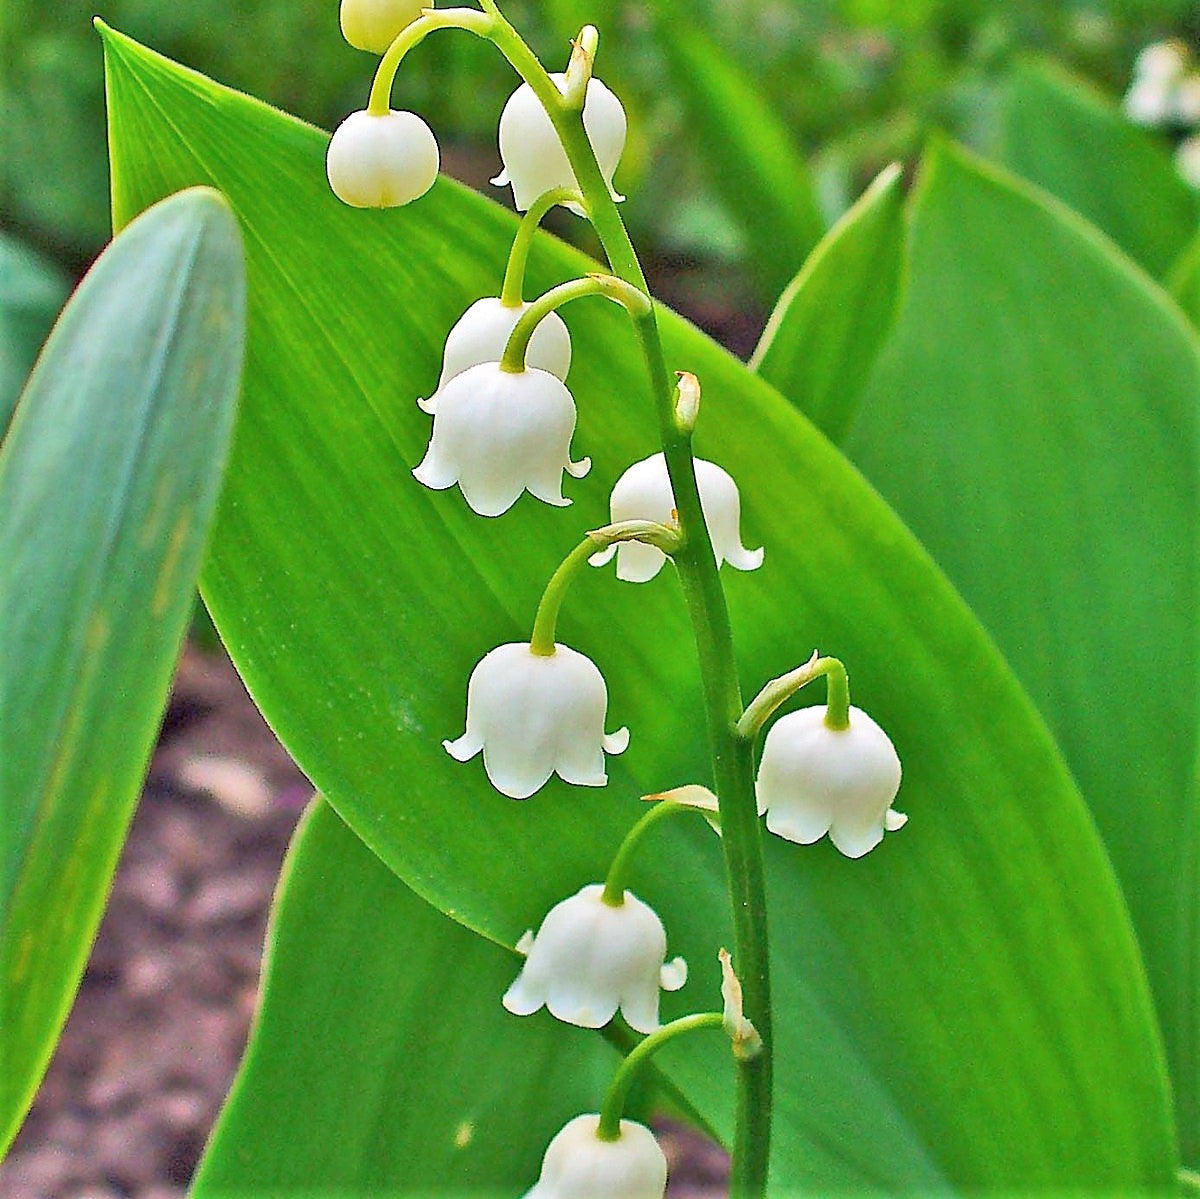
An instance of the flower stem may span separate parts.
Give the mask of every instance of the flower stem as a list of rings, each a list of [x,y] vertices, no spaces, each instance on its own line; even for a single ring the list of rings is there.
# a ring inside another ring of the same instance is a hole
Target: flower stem
[[[524,283],[528,256],[541,221],[552,208],[560,204],[571,203],[582,204],[582,198],[578,192],[569,188],[555,188],[545,193],[534,202],[523,216],[512,244],[500,296],[501,304],[510,307],[520,307],[524,300]]]
[[[626,889],[626,885],[635,851],[646,834],[660,822],[673,816],[692,813],[711,818],[713,814],[691,805],[664,800],[658,802],[634,824],[626,835],[613,860],[605,880],[602,901],[610,906],[619,907],[623,905]]]
[[[653,308],[633,320],[650,375],[666,463],[685,544],[675,559],[694,630],[702,682],[715,788],[719,801],[734,931],[734,949],[741,973],[747,1015],[763,1037],[763,1053],[738,1063],[737,1118],[731,1174],[731,1199],[762,1199],[766,1191],[772,1107],[772,1052],[768,946],[762,837],[754,795],[752,745],[735,731],[743,706],[727,607],[699,498],[689,431],[675,422],[675,388],[667,369]],[[571,110],[537,58],[507,21],[501,19],[490,36],[541,101],[558,133],[613,273],[647,294],[648,288],[640,262],[597,162],[578,110]]]
[[[683,542],[677,530],[651,521],[632,520],[614,524],[589,532],[587,536],[562,562],[551,577],[543,593],[535,615],[530,644],[531,652],[538,656],[553,656],[555,651],[557,618],[569,586],[576,573],[593,554],[623,541],[641,541],[654,546],[669,555],[677,553]]]
[[[807,663],[768,682],[746,708],[737,724],[737,732],[741,737],[752,740],[775,710],[802,688],[819,677],[827,678],[827,705],[825,725],[832,730],[843,730],[849,727],[849,689],[847,672],[841,660],[830,657],[821,657],[815,652]]]
[[[507,342],[499,364],[501,369],[510,373],[521,373],[525,368],[525,358],[529,343],[540,322],[551,312],[575,299],[599,295],[623,304],[633,317],[651,310],[651,303],[645,292],[614,276],[594,274],[563,283],[549,290],[532,303],[516,322]]]
[[[699,1013],[680,1018],[662,1027],[641,1041],[625,1058],[613,1077],[602,1104],[597,1136],[600,1140],[613,1141],[620,1139],[620,1122],[626,1099],[640,1068],[660,1047],[679,1036],[698,1030],[724,1027],[724,1013]]]
[[[398,68],[405,55],[434,30],[446,28],[463,29],[482,37],[490,37],[503,19],[497,10],[490,13],[464,8],[427,12],[404,28],[391,43],[378,65],[369,96],[367,111],[376,116],[386,115],[390,108],[391,91]]]

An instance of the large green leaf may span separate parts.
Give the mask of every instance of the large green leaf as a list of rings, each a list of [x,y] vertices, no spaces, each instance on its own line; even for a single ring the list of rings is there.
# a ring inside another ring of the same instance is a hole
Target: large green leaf
[[[27,247],[0,232],[0,438],[4,434],[21,390],[54,320],[66,299],[70,287],[62,274]]]
[[[1198,231],[1170,272],[1167,282],[1171,293],[1195,325],[1200,326],[1200,233]]]
[[[1028,59],[1017,64],[1002,100],[995,157],[1010,169],[1058,196],[1114,239],[1128,253],[1157,277],[1165,274],[1195,230],[1198,210],[1197,195],[1181,178],[1166,146],[1151,134],[1133,125],[1114,105],[1087,83],[1048,61]]]
[[[229,1199],[242,1195],[415,1197],[514,1196],[535,1181],[544,1147],[567,1119],[594,1108],[617,1058],[601,1040],[546,1016],[515,1022],[499,1001],[520,966],[518,958],[446,918],[414,894],[368,850],[327,805],[317,802],[304,819],[287,858],[273,913],[261,1001],[250,1046],[192,1190],[194,1199]],[[320,1136],[297,1135],[300,1129],[320,1129]]]
[[[1192,1161],[1200,1150],[1200,962],[1195,937],[1200,914],[1200,813],[1192,780],[1198,721],[1197,573],[1200,369],[1196,338],[1161,292],[1070,212],[952,152],[929,162],[914,207],[909,297],[894,341],[884,356],[847,445],[852,456],[910,523],[990,628],[1055,731],[1103,833],[1140,935],[1173,1065],[1181,1128]]]
[[[805,415],[833,441],[840,441],[850,426],[860,395],[894,320],[900,298],[904,252],[904,192],[899,166],[887,168],[811,254],[800,273],[784,292],[751,359],[751,367],[796,404]]]
[[[747,239],[749,264],[765,298],[775,298],[790,281],[825,230],[810,170],[793,134],[745,69],[703,29],[684,5],[659,3],[655,23],[658,45],[669,66],[671,83],[685,107],[691,126],[706,130],[693,144],[706,168],[713,193],[723,201]]]
[[[575,306],[572,386],[580,406],[579,448],[596,462],[567,511],[524,500],[495,522],[473,517],[456,493],[429,493],[410,479],[430,426],[412,401],[435,382],[444,332],[471,299],[495,289],[515,222],[494,204],[443,180],[421,203],[385,214],[345,210],[326,193],[322,134],[107,33],[116,214],[121,221],[183,181],[210,180],[225,189],[246,230],[251,298],[247,390],[226,496],[204,585],[215,619],[252,692],[289,748],[350,826],[414,889],[459,921],[509,946],[558,899],[599,876],[646,790],[707,777],[692,647],[673,578],[627,587],[599,574],[581,581],[561,621],[561,637],[599,662],[610,684],[612,718],[634,730],[604,792],[553,785],[521,805],[489,789],[478,764],[453,764],[439,742],[461,730],[466,679],[475,661],[498,642],[526,637],[538,593],[560,556],[607,514],[607,488],[630,461],[654,449],[650,400],[622,313],[613,305]],[[775,1185],[893,1191],[1072,1184],[1128,1191],[1167,1185],[1176,1161],[1161,1053],[1132,933],[1091,821],[1044,727],[966,609],[899,521],[785,399],[685,323],[662,313],[670,366],[697,371],[705,389],[699,448],[743,479],[747,536],[769,546],[763,570],[728,580],[745,676],[757,682],[820,645],[852,663],[857,697],[892,731],[904,757],[911,826],[861,863],[776,841],[767,851],[775,914],[779,1131]],[[690,957],[694,981],[664,1004],[667,1016],[715,1002],[713,955],[729,935],[719,850],[704,826],[664,829],[642,859],[634,887],[663,914],[674,951]],[[702,1047],[684,1047],[663,1063],[668,1076],[720,1131],[729,1133],[728,1071]],[[534,250],[531,281],[542,287],[591,264],[546,238]]]
[[[74,995],[148,759],[183,632],[230,442],[242,360],[244,284],[240,239],[229,209],[206,189],[168,200],[129,228],[100,259],[62,315],[23,394],[0,459],[0,567],[3,592],[0,790],[5,805],[0,882],[0,984],[4,999],[4,1068],[0,1075],[0,1147],[7,1145],[28,1106]]]

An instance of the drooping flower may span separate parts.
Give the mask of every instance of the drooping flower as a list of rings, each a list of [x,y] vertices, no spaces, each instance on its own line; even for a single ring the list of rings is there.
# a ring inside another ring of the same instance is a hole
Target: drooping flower
[[[453,326],[445,342],[442,370],[438,385],[438,392],[453,378],[474,366],[499,362],[518,318],[530,307],[529,303],[506,305],[497,297],[485,297],[473,303]],[[571,341],[567,327],[557,312],[551,312],[540,321],[531,338],[526,353],[526,367],[547,371],[564,383],[571,363]],[[420,407],[429,414],[435,412],[438,396],[437,392],[432,398],[417,400]]]
[[[695,465],[700,501],[718,565],[726,561],[738,570],[753,570],[762,565],[764,549],[747,550],[740,541],[740,498],[737,487],[730,475],[716,464],[696,458]],[[676,518],[675,501],[663,453],[658,453],[629,467],[614,486],[610,500],[610,514],[613,523],[631,520],[648,520],[670,525]],[[655,577],[665,561],[664,552],[651,545],[630,541],[606,548],[588,559],[594,566],[603,566],[616,554],[618,578],[633,582],[645,582]]]
[[[653,1134],[641,1124],[623,1118],[619,1125],[620,1137],[614,1141],[603,1140],[597,1135],[601,1118],[596,1114],[586,1114],[574,1118],[553,1138],[545,1153],[539,1181],[522,1199],[663,1199],[668,1173],[667,1161]]]
[[[504,1008],[517,1015],[531,1015],[545,1006],[559,1020],[585,1028],[599,1028],[608,1024],[619,1009],[630,1027],[647,1034],[659,1027],[659,988],[674,991],[685,985],[687,974],[686,962],[680,957],[664,965],[667,945],[665,929],[655,911],[626,890],[623,904],[614,907],[603,900],[604,886],[592,883],[550,909],[535,937],[527,931],[517,948],[528,955],[520,973],[503,998]]]
[[[577,420],[574,400],[562,381],[547,371],[531,368],[516,373],[503,370],[497,361],[474,365],[451,379],[436,395],[432,436],[424,459],[412,473],[425,486],[441,491],[458,484],[469,506],[480,515],[491,517],[505,513],[525,490],[550,505],[565,506],[572,502],[562,496],[562,472],[581,478],[590,470],[590,459],[572,462],[569,449]]]
[[[346,204],[360,208],[401,206],[421,197],[433,186],[439,172],[440,156],[436,140],[428,125],[414,113],[393,110],[379,116],[364,110],[353,113],[345,119],[334,133],[327,149],[327,175],[332,191]]]
[[[340,25],[345,40],[355,48],[382,55],[400,32],[419,17],[424,9],[434,7],[432,0],[341,0],[340,13]]]
[[[622,754],[629,743],[628,729],[604,733],[608,693],[601,673],[588,657],[560,644],[552,655],[534,654],[529,643],[509,643],[493,649],[476,665],[468,684],[466,729],[457,740],[444,742],[445,749],[460,762],[466,762],[482,750],[485,770],[494,788],[513,799],[525,799],[541,788],[555,772],[567,783],[585,786],[606,785],[604,754]]]
[[[499,186],[512,185],[516,209],[526,211],[541,195],[556,188],[579,190],[579,185],[556,130],[540,101],[527,83],[523,83],[507,101],[499,124],[499,147],[504,169],[492,182]],[[614,199],[622,200],[613,187],[613,178],[625,145],[626,117],[621,103],[608,87],[593,77],[588,83],[583,114],[584,128],[594,151],[602,174]],[[551,78],[560,91],[565,91],[565,73],[554,73]],[[579,206],[567,205],[579,214]]]
[[[894,831],[906,824],[907,816],[890,808],[901,782],[901,765],[891,740],[873,719],[856,707],[850,706],[848,728],[836,730],[825,725],[826,707],[812,706],[784,715],[771,727],[764,742],[756,786],[760,814],[766,813],[768,830],[786,839],[801,844],[812,844],[827,834],[839,851],[851,858],[859,858],[879,844],[885,831]]]

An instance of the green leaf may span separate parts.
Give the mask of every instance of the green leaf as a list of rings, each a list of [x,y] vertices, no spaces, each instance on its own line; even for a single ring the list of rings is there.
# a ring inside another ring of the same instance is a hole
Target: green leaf
[[[414,1197],[491,1196],[509,1198],[533,1185],[548,1140],[571,1118],[594,1108],[618,1059],[600,1039],[542,1015],[518,1022],[501,1007],[501,997],[519,969],[520,958],[452,922],[414,894],[370,852],[327,805],[317,801],[306,816],[289,852],[273,911],[261,1000],[250,1045],[191,1192],[195,1199],[229,1199],[241,1195]]]
[[[634,729],[629,752],[610,761],[610,786],[601,792],[552,783],[526,804],[504,799],[488,787],[479,763],[454,764],[439,742],[461,732],[468,673],[493,645],[526,638],[544,580],[584,531],[607,519],[608,488],[629,462],[656,449],[650,400],[624,315],[610,303],[574,306],[572,387],[581,410],[577,448],[595,462],[566,511],[525,500],[495,522],[475,518],[456,493],[430,493],[410,479],[430,424],[413,402],[435,384],[445,331],[472,299],[496,290],[515,220],[496,205],[443,179],[421,203],[385,213],[346,210],[325,190],[324,135],[106,32],[116,215],[122,222],[163,192],[198,179],[221,185],[247,231],[251,321],[243,416],[204,588],[213,616],[250,689],[282,739],[348,824],[416,891],[463,924],[509,946],[555,902],[601,875],[646,791],[708,778],[692,646],[673,576],[636,588],[599,573],[580,581],[560,621],[561,638],[597,661],[609,681],[611,720]],[[1056,1186],[1133,1191],[1167,1186],[1176,1165],[1161,1052],[1135,943],[1099,839],[1050,737],[972,617],[911,536],[842,457],[780,395],[683,321],[663,311],[669,366],[696,371],[705,387],[698,449],[742,479],[746,536],[769,547],[762,571],[727,578],[744,677],[756,683],[807,656],[814,642],[851,662],[856,696],[892,733],[904,758],[910,826],[861,863],[773,840],[767,851],[775,918],[779,1130],[775,1187],[889,1191]],[[721,856],[710,830],[664,828],[642,856],[633,887],[664,916],[673,952],[689,957],[693,981],[663,1002],[666,1017],[717,1002],[716,950],[730,935]],[[708,1050],[685,1044],[662,1063],[667,1076],[718,1131],[730,1131],[729,1072]],[[531,285],[544,287],[593,264],[546,237],[533,252]]]
[[[42,345],[69,292],[68,283],[61,273],[23,244],[0,232],[0,438],[6,430],[19,395]]]
[[[894,320],[901,294],[904,250],[903,184],[898,165],[886,169],[811,254],[800,273],[784,292],[769,321],[749,365],[797,405],[804,414],[833,441],[840,441],[852,422],[859,398]]]
[[[5,802],[0,881],[0,990],[4,994],[5,1054],[0,1080],[0,1151],[11,1141],[40,1079],[77,987],[151,749],[183,631],[230,441],[242,356],[244,289],[239,233],[225,203],[211,191],[195,191],[165,202],[131,226],[100,259],[66,308],[24,392],[0,458],[0,582],[4,592],[3,689],[0,693],[0,794]]]
[[[1110,100],[1051,62],[1031,58],[1016,65],[1003,97],[994,157],[1011,170],[1051,192],[1095,224],[1154,275],[1161,277],[1172,265],[1195,230],[1199,207],[1196,195],[1181,178],[1165,145],[1157,138],[1132,124]]]
[[[746,236],[750,266],[764,296],[776,297],[789,282],[826,230],[809,168],[793,134],[748,74],[691,16],[669,4],[662,5],[655,21],[658,45],[668,64],[672,83],[687,112],[689,125],[706,131],[693,142],[715,194],[724,202]]]
[[[1200,232],[1197,233],[1168,275],[1167,286],[1176,300],[1195,325],[1200,326]]]
[[[955,152],[938,152],[927,165],[914,208],[909,296],[894,339],[883,357],[848,443],[849,453],[931,550],[990,629],[1055,731],[1101,829],[1138,929],[1173,1067],[1180,1127],[1189,1162],[1200,1152],[1200,952],[1200,814],[1193,779],[1198,727],[1197,576],[1200,362],[1196,338],[1158,289],[1072,213]]]

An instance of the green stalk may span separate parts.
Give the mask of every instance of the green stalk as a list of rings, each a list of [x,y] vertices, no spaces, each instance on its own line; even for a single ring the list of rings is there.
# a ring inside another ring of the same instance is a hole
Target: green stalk
[[[677,815],[696,814],[710,818],[712,814],[700,808],[669,800],[663,800],[658,802],[634,824],[623,840],[614,858],[606,877],[602,897],[603,902],[614,907],[622,906],[625,900],[626,886],[635,852],[647,833],[660,822]]]
[[[567,188],[555,188],[545,193],[534,202],[522,218],[512,245],[500,295],[501,303],[508,307],[519,307],[523,304],[526,267],[529,253],[541,222],[551,209],[559,204],[582,203],[582,198],[577,191]]]
[[[665,1025],[641,1041],[625,1058],[616,1072],[605,1096],[601,1109],[597,1136],[599,1140],[612,1141],[620,1139],[620,1122],[626,1099],[639,1070],[662,1045],[680,1036],[696,1030],[724,1027],[724,1013],[701,1013],[684,1017]]]
[[[565,282],[551,289],[530,304],[517,320],[507,342],[499,364],[501,369],[510,373],[520,373],[525,370],[525,359],[529,343],[540,322],[549,314],[572,300],[590,296],[603,296],[623,305],[636,321],[638,315],[652,310],[651,302],[645,292],[631,286],[622,279],[600,274],[589,275]]]
[[[766,1192],[772,1107],[772,1047],[767,923],[761,829],[755,804],[752,744],[735,732],[743,708],[728,611],[699,498],[689,431],[680,428],[673,417],[675,388],[667,369],[653,309],[633,321],[651,378],[665,459],[685,544],[675,558],[696,641],[733,916],[734,946],[744,990],[746,1014],[763,1037],[763,1053],[738,1064],[735,1135],[731,1179],[731,1199],[763,1199]],[[559,135],[613,273],[648,295],[648,288],[640,262],[599,167],[582,123],[582,110],[571,111],[538,59],[506,20],[500,17],[490,36],[541,101]]]
[[[555,652],[557,619],[571,582],[590,556],[615,544],[626,541],[640,541],[654,546],[669,556],[677,553],[683,542],[677,530],[651,521],[632,520],[614,524],[589,532],[585,538],[561,563],[547,583],[535,614],[530,643],[531,652],[537,656],[553,656]]]
[[[827,681],[827,699],[825,725],[832,730],[841,731],[849,727],[849,714],[850,702],[848,676],[843,663],[838,659],[830,657],[819,657],[816,652],[807,663],[767,683],[747,707],[737,724],[737,733],[744,738],[752,741],[774,711],[806,685],[818,678],[825,677]]]

